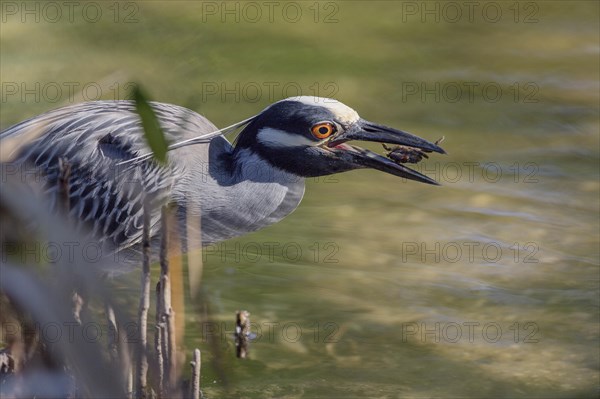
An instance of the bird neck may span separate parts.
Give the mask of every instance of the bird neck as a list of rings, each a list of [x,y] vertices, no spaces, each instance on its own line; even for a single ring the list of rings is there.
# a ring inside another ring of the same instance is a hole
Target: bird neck
[[[304,186],[304,178],[274,166],[268,161],[251,149],[247,148],[235,149],[231,155],[232,169],[234,178],[240,181],[250,181],[260,183],[275,183],[287,187],[298,185]]]
[[[209,155],[208,171],[204,170],[203,173],[191,173],[187,176],[193,176],[193,181],[180,181],[183,187],[193,184],[198,186],[197,198],[187,198],[186,205],[187,211],[202,216],[202,240],[205,244],[217,242],[258,230],[279,221],[295,210],[302,198],[304,191],[304,179],[284,171],[273,166],[250,149],[238,149],[234,150],[223,140],[212,143]]]

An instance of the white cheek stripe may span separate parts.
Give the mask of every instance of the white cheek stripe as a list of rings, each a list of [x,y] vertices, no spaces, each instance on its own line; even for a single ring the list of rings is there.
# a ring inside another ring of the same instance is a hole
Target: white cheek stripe
[[[283,148],[288,147],[300,147],[313,146],[319,144],[299,134],[293,134],[278,129],[268,128],[261,128],[257,135],[257,140],[264,145],[271,147]]]

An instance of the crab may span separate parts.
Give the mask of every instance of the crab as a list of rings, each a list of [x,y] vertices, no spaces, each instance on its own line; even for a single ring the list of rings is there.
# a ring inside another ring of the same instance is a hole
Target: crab
[[[383,148],[389,152],[385,155],[393,161],[398,164],[402,164],[407,163],[415,164],[421,162],[424,158],[428,158],[430,157],[426,154],[432,151],[419,149],[407,146],[398,145],[396,146],[390,147],[384,143],[382,143]],[[435,142],[436,146],[443,141],[445,137],[442,137]]]

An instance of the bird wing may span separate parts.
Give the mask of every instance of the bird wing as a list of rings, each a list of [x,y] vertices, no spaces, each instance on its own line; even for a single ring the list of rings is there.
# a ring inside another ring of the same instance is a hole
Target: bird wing
[[[173,182],[183,171],[184,165],[173,163],[159,165],[150,158],[128,165],[123,162],[150,152],[144,136],[140,120],[131,101],[104,101],[79,104],[58,109],[22,122],[0,133],[0,144],[18,142],[10,157],[10,164],[18,166],[20,173],[38,174],[43,180],[45,191],[51,199],[50,206],[56,208],[59,186],[59,160],[66,161],[71,170],[68,180],[70,214],[78,225],[91,231],[100,242],[119,249],[141,242],[144,200],[150,205],[152,232],[158,224],[161,204],[169,202]],[[183,107],[160,103],[150,103],[169,143],[210,134],[218,129],[212,123],[200,115]]]

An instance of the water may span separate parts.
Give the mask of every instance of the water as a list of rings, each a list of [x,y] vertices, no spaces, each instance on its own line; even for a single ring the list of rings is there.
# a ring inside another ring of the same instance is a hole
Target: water
[[[411,131],[433,141],[443,135],[448,156],[435,155],[416,168],[443,183],[440,188],[423,185],[373,171],[358,171],[309,182],[301,207],[278,225],[205,251],[204,283],[213,320],[209,323],[189,304],[187,308],[186,347],[201,347],[205,363],[202,382],[206,396],[219,397],[228,383],[233,397],[597,397],[599,375],[599,126],[598,121],[599,81],[598,4],[594,2],[521,2],[516,24],[510,2],[497,2],[504,16],[495,24],[480,16],[473,21],[438,22],[408,15],[401,2],[356,3],[321,3],[321,13],[335,11],[335,23],[292,23],[283,19],[221,23],[221,17],[208,16],[201,3],[138,3],[137,24],[118,24],[103,19],[97,23],[9,23],[3,26],[2,52],[3,82],[95,82],[106,76],[120,84],[102,94],[107,99],[133,79],[146,83],[155,99],[193,107],[223,126],[248,116],[271,102],[266,87],[276,81],[273,100],[283,97],[281,87],[295,83],[307,94],[335,92],[337,98],[356,108],[365,118]],[[258,336],[250,349],[250,361],[236,363],[230,335],[235,309],[249,309]],[[58,105],[42,95],[39,101],[12,96],[2,101],[2,127]],[[208,336],[217,336],[225,379],[212,365]],[[252,83],[261,88],[259,99],[253,103]],[[223,85],[234,91],[239,82],[238,97],[224,94]],[[309,14],[309,3],[297,3]],[[538,20],[524,23],[525,15]]]

